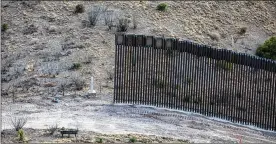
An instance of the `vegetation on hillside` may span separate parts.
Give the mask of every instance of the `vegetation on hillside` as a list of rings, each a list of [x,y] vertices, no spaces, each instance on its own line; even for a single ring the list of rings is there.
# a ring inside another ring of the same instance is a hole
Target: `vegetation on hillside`
[[[157,6],[157,10],[162,11],[166,11],[168,6],[166,3],[161,3]]]
[[[263,44],[257,48],[256,55],[264,58],[273,59],[271,60],[276,60],[276,37],[274,37],[276,36],[272,37],[265,41],[264,44]]]

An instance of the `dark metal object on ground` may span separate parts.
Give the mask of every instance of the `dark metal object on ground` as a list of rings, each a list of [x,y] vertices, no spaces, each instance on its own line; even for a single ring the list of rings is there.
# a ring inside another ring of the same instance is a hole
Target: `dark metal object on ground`
[[[78,130],[61,130],[60,133],[62,134],[62,138],[64,134],[68,134],[68,137],[70,137],[70,134],[74,134],[75,136],[75,138],[78,132]]]

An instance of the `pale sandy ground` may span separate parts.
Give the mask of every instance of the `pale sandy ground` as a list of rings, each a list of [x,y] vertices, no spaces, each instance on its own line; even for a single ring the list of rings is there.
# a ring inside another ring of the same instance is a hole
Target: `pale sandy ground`
[[[27,100],[31,103],[23,102],[13,104],[6,102],[2,104],[2,129],[10,129],[10,118],[15,116],[19,117],[21,116],[28,117],[29,120],[24,128],[47,129],[49,125],[53,125],[57,123],[59,127],[72,128],[78,128],[84,131],[92,131],[97,133],[110,134],[127,134],[132,133],[168,137],[186,140],[197,143],[230,142],[237,142],[239,137],[241,136],[243,142],[254,143],[276,143],[276,132],[261,131],[255,128],[254,129],[240,126],[232,123],[216,119],[209,118],[196,114],[153,107],[122,104],[112,104],[111,100],[112,96],[100,96],[96,98],[87,99],[79,96],[75,98],[67,96],[60,101],[60,103],[53,103],[49,100],[39,100],[39,98],[34,98]]]

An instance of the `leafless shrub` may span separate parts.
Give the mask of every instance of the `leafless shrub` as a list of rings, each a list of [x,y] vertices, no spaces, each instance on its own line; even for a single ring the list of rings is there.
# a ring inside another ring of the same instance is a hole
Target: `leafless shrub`
[[[82,59],[82,63],[86,64],[90,64],[92,62],[93,58],[93,56],[89,55],[85,55]]]
[[[5,139],[5,133],[2,129],[1,131],[1,137],[4,137]]]
[[[34,9],[36,5],[40,3],[40,0],[36,1],[25,1],[21,2],[22,5],[30,9]]]
[[[100,6],[96,6],[88,13],[88,17],[90,24],[90,26],[94,27],[97,23],[99,19],[99,17],[104,10],[105,10],[104,7]]]
[[[35,86],[38,86],[39,84],[38,85],[38,80],[35,78],[29,78],[21,80],[18,84],[23,90],[24,92],[25,90],[28,91],[31,87]]]
[[[53,82],[47,82],[49,83],[45,83],[44,86],[45,87],[55,87],[57,84]]]
[[[11,77],[8,76],[10,75],[3,75],[2,73],[1,80],[2,84],[3,83],[11,81]]]
[[[61,83],[58,88],[59,88],[60,91],[62,91],[62,96],[66,95],[64,94],[66,89],[66,84],[65,83]]]
[[[56,124],[54,125],[47,126],[49,127],[47,129],[50,135],[53,135],[56,130],[58,129],[58,125]]]
[[[4,66],[2,66],[1,69],[1,74],[2,76],[8,72],[9,71],[8,67]]]
[[[3,97],[7,97],[9,94],[8,89],[3,89],[2,87],[1,92],[1,96]]]
[[[23,72],[25,68],[18,66],[16,66],[12,68],[10,73],[12,77],[12,79],[16,79],[21,75],[22,75]]]
[[[83,79],[79,77],[75,77],[77,76],[74,77],[73,76],[71,80],[75,88],[75,90],[82,90],[86,85],[84,79]]]
[[[44,77],[48,77],[55,78],[55,76],[59,74],[60,70],[59,68],[61,67],[57,64],[59,63],[48,63],[43,65],[42,65],[39,70],[41,72],[39,73],[43,73],[39,76]]]
[[[15,96],[15,93],[17,89],[16,88],[15,86],[14,88],[14,84],[15,83],[11,82],[6,86],[2,85],[1,88],[1,96],[5,96],[6,97],[11,96],[13,100],[14,103],[15,98],[14,100]]]
[[[31,24],[31,25],[27,27],[27,28],[23,30],[23,34],[25,35],[32,34],[38,31],[38,27],[37,27],[33,24]]]
[[[45,45],[46,48],[43,49],[43,51],[39,51],[36,55],[41,59],[43,59],[44,62],[55,61],[57,61],[61,59],[59,58],[63,56],[61,52],[63,50],[62,47],[62,46],[58,40],[50,40],[52,41],[48,41]]]
[[[56,52],[55,54],[54,50],[50,51],[51,50],[47,51],[41,51],[37,53],[37,55],[41,60],[42,58],[43,62],[44,62],[59,61],[62,56],[61,52]]]
[[[113,80],[114,76],[114,72],[108,71],[107,72],[108,76],[108,80]]]
[[[15,117],[11,118],[10,122],[11,120],[11,125],[13,126],[16,131],[19,131],[17,130],[22,129],[27,122],[28,118],[27,120],[27,117]]]
[[[81,23],[83,28],[88,27],[89,27],[90,23],[90,21],[86,20],[82,20]]]
[[[113,29],[111,28],[115,26],[114,23],[114,12],[113,11],[110,11],[106,12],[104,16],[105,24],[106,25],[108,26],[108,30],[109,30]]]
[[[67,43],[63,43],[62,46],[62,50],[76,49],[77,48],[81,49],[85,48],[85,46],[81,44],[77,44],[74,42],[65,42]]]
[[[120,18],[118,21],[117,27],[117,31],[120,32],[126,32],[128,30],[130,21],[126,18]]]
[[[72,86],[72,83],[68,82],[70,81],[64,80],[63,79],[61,80],[60,81],[58,85],[58,91],[61,92],[62,92],[62,96],[66,95],[64,94],[66,90],[66,88]]]
[[[2,61],[9,57],[8,51],[8,47],[1,47],[1,53],[2,51],[1,56],[1,61],[2,59],[1,64],[2,62]]]
[[[18,78],[22,75],[25,68],[21,66],[17,65],[19,66],[15,66],[8,69],[8,68],[5,70],[2,69],[2,74],[1,81],[4,82],[10,82],[10,81]]]
[[[57,86],[56,88],[57,84],[53,82],[47,82],[53,84],[52,86],[46,88],[47,92],[47,95],[45,96],[49,96],[53,97],[57,96],[58,92],[59,92]]]
[[[5,55],[7,58],[2,57],[1,64],[1,74],[3,74],[7,73],[9,69],[15,61],[15,59],[16,61],[15,56],[11,55]]]

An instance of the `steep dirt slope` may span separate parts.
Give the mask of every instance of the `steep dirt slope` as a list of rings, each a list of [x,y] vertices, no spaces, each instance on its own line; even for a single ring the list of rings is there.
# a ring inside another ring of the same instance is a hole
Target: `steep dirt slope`
[[[12,67],[16,65],[20,68],[33,66],[34,72],[28,72],[22,75],[23,76],[45,73],[48,71],[60,72],[58,77],[64,77],[75,73],[84,77],[88,77],[93,74],[96,79],[96,86],[105,85],[112,87],[112,83],[108,81],[108,75],[113,72],[114,54],[114,36],[115,30],[108,31],[102,19],[95,28],[83,27],[82,20],[88,20],[87,12],[89,12],[92,6],[97,5],[107,6],[111,10],[118,12],[119,17],[125,16],[132,20],[132,16],[136,18],[138,22],[138,28],[134,30],[130,28],[128,33],[152,35],[161,35],[187,39],[221,48],[233,49],[244,52],[253,53],[257,46],[270,36],[276,35],[276,13],[275,2],[249,2],[245,1],[239,2],[201,1],[193,2],[189,1],[185,2],[166,2],[169,6],[168,12],[160,12],[156,10],[156,6],[161,2],[152,1],[144,2],[135,1],[131,2],[124,1],[124,2],[107,1],[97,2],[71,2],[67,1],[61,2],[54,1],[54,2],[43,1],[39,2],[16,2],[2,1],[2,23],[7,23],[10,29],[1,35],[2,39],[2,60],[11,59]],[[79,71],[73,72],[66,71],[75,62],[83,62],[85,61],[93,61],[89,64],[85,65]],[[78,14],[73,14],[76,4],[85,4],[86,13]],[[242,35],[237,34],[240,27],[247,27],[246,33]],[[50,66],[56,70],[48,70]],[[66,47],[64,51],[62,47]]]

